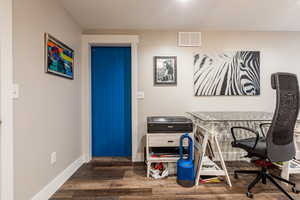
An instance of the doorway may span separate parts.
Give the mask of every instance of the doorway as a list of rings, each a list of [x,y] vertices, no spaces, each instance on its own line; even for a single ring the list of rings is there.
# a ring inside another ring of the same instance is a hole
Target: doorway
[[[131,47],[92,47],[91,52],[91,63],[92,113],[92,157],[129,157],[132,153],[132,138],[131,134],[132,130],[131,96]]]

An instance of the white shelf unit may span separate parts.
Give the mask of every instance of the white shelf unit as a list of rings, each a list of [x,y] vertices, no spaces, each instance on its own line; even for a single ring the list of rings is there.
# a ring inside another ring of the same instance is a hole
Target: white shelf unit
[[[197,137],[195,144],[195,150],[198,151],[199,157],[197,155],[196,160],[196,164],[197,170],[195,184],[197,186],[199,185],[200,177],[203,176],[225,176],[226,180],[226,181],[231,188],[232,186],[231,181],[224,161],[218,139],[213,129],[210,131],[196,122],[194,122],[194,132],[196,139]],[[221,167],[219,166],[211,160],[210,160],[208,156],[206,155],[208,151],[207,150],[215,156],[218,156],[219,162],[220,160]],[[216,147],[216,151],[210,147],[213,143]],[[215,167],[208,168],[204,166],[207,165],[212,165]]]
[[[186,133],[147,133],[146,136],[146,154],[147,174],[147,178],[151,177],[150,176],[150,172],[151,164],[154,163],[176,163],[179,158],[180,157],[151,157],[151,148],[156,147],[179,147],[180,143],[180,137]],[[188,141],[186,138],[183,143],[183,146],[188,146]],[[189,135],[192,139],[194,144],[194,135],[193,133],[189,133]],[[193,156],[194,154],[194,146],[193,148]]]
[[[300,161],[296,160],[290,160],[292,161],[284,162],[282,163],[284,164],[272,163],[275,165],[279,168],[281,169],[281,177],[285,179],[289,180],[290,174],[299,174],[300,172]]]
[[[213,176],[211,175],[218,176],[224,176],[226,175],[224,171],[225,170],[223,170],[215,163],[206,156],[205,155],[203,162],[203,167],[201,172],[201,176]],[[206,166],[210,166],[211,167],[206,167]]]
[[[296,153],[296,159],[299,160],[300,160],[300,130],[298,129],[296,129],[295,132],[295,137],[294,141],[295,139]]]

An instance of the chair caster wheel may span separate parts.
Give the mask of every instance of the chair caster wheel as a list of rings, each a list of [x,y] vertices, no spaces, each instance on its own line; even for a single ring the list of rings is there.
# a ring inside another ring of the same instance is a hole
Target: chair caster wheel
[[[235,172],[234,174],[234,178],[237,179],[238,179],[238,176]]]
[[[254,193],[248,192],[247,191],[246,196],[249,198],[253,198],[254,197],[253,194]]]
[[[299,194],[300,192],[300,190],[295,187],[293,187],[292,190],[294,193]]]

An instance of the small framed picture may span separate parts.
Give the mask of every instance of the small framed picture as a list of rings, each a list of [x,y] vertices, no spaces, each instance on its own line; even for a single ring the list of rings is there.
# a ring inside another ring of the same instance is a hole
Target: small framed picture
[[[70,79],[74,79],[74,50],[73,50],[62,42],[47,33],[45,33],[45,72]]]
[[[154,85],[177,85],[177,57],[175,56],[155,56],[154,59]]]

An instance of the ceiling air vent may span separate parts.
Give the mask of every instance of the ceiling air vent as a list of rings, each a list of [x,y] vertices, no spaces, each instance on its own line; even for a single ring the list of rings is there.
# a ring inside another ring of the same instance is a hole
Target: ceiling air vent
[[[200,47],[201,45],[201,32],[179,32],[178,35],[178,46],[183,47]]]

